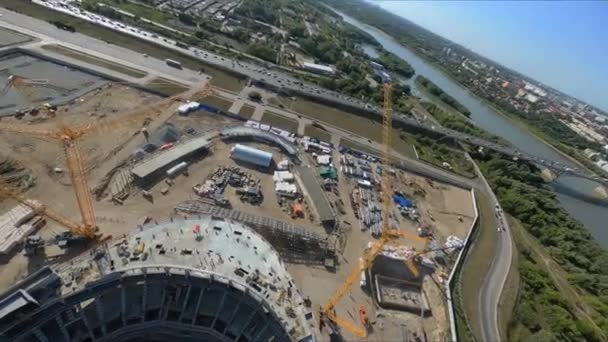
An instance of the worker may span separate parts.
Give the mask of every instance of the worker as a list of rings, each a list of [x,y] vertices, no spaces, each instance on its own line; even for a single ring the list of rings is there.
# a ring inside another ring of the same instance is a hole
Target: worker
[[[146,127],[143,127],[141,130],[141,132],[144,137],[146,141],[147,143],[149,139],[149,134]]]

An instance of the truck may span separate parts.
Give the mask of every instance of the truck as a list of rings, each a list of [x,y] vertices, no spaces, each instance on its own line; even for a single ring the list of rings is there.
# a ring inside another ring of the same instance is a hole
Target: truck
[[[165,59],[166,64],[171,67],[179,69],[183,69],[182,68],[181,62],[170,59]]]
[[[175,45],[178,47],[188,50],[189,48],[189,46],[187,44],[177,41],[176,40]]]

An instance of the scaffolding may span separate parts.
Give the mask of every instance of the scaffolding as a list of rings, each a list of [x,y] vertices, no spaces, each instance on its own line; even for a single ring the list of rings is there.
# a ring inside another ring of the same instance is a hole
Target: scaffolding
[[[279,252],[281,256],[286,262],[298,264],[311,264],[320,265],[326,263],[327,258],[335,260],[336,252],[333,244],[329,242],[326,238],[322,238],[317,234],[308,231],[304,228],[281,221],[266,217],[245,213],[238,210],[224,208],[193,200],[189,200],[178,204],[175,208],[177,211],[189,214],[205,214],[213,217],[232,220],[240,222],[249,226],[265,238]]]

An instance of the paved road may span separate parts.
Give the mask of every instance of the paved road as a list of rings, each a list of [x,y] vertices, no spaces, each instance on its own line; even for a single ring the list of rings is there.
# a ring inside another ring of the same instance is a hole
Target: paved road
[[[513,249],[511,235],[511,231],[505,216],[504,212],[500,206],[496,206],[494,211],[495,215],[494,220],[497,224],[496,228],[501,230],[497,234],[497,243],[494,258],[485,278],[479,293],[478,304],[478,314],[481,319],[481,336],[483,341],[493,342],[501,340],[498,324],[498,305],[511,265]],[[498,200],[484,177],[475,163],[474,164],[475,168],[484,188],[484,192],[490,196],[491,203],[498,204]],[[482,227],[482,229],[490,229],[487,227]]]
[[[218,67],[230,70],[246,76],[270,87],[321,98],[327,101],[345,106],[367,111],[376,115],[382,115],[382,109],[355,98],[322,88],[318,86],[304,82],[282,71],[278,66],[268,67],[227,58],[210,52],[195,48],[176,46],[176,41],[137,28],[122,24],[89,12],[82,11],[78,8],[70,5],[64,6],[60,1],[52,0],[43,1],[35,0],[34,2],[95,23],[102,26],[125,33],[164,47],[174,50]],[[395,120],[420,129],[435,132],[455,139],[499,152],[519,159],[528,160],[551,170],[558,175],[566,175],[584,178],[608,186],[608,178],[598,176],[583,170],[540,158],[509,146],[502,145],[435,125],[425,121],[420,121],[402,113],[395,113]],[[66,40],[71,39],[64,32],[60,32],[59,36]],[[10,21],[14,16],[2,19]]]
[[[163,61],[152,58],[143,58],[136,52],[107,44],[84,35],[66,33],[44,22],[0,9],[3,16],[0,25],[11,28],[22,28],[22,32],[32,35],[45,43],[58,42],[81,51],[95,54],[105,59],[130,66],[186,84],[192,84],[200,81],[206,77],[187,70],[178,71],[165,65]],[[495,259],[480,292],[479,305],[480,315],[483,319],[482,325],[483,337],[485,341],[499,341],[499,335],[497,325],[497,305],[510,264],[512,251],[510,240],[510,232],[508,227],[505,232],[498,234],[498,242]],[[468,179],[400,154],[394,151],[394,156],[405,169],[432,177],[438,180],[462,186],[479,188],[490,195],[494,203],[498,203],[487,183],[480,183],[480,179],[474,180]],[[370,143],[366,138],[354,135],[340,128],[324,124],[333,137],[345,138],[381,151],[381,144],[374,142]],[[224,97],[254,106],[258,112],[263,112],[264,106],[227,91],[216,90]],[[295,120],[308,120],[312,123],[312,118],[299,117],[297,113],[273,107],[271,111]],[[501,213],[500,217],[506,228],[506,221]],[[37,49],[39,44],[33,43],[32,48]],[[138,61],[136,64],[127,61]]]

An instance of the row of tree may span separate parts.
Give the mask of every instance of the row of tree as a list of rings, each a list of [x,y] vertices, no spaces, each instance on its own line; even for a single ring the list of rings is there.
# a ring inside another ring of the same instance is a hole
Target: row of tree
[[[456,110],[464,115],[468,117],[471,115],[470,111],[463,105],[454,98],[448,94],[431,81],[422,75],[418,75],[416,78],[416,82],[423,87],[433,95],[439,98],[443,102]]]
[[[569,282],[580,289],[581,295],[597,313],[591,315],[594,325],[585,318],[578,317],[575,309],[559,292],[549,275],[544,270],[543,266],[536,264],[529,251],[519,246],[522,257],[519,266],[521,282],[519,298],[511,325],[511,340],[547,341],[551,340],[570,341],[582,340],[591,341],[602,341],[602,332],[608,334],[608,320],[605,316],[608,312],[608,251],[602,249],[583,225],[571,217],[560,205],[552,189],[547,186],[539,174],[539,170],[529,164],[505,159],[493,154],[485,155],[473,154],[479,163],[481,169],[492,187],[505,211],[517,218],[525,229],[535,237],[544,246],[551,256],[567,273]]]
[[[389,52],[385,50],[381,50],[378,59],[379,63],[383,65],[387,70],[395,72],[407,78],[411,78],[415,73],[414,69],[408,62]]]

